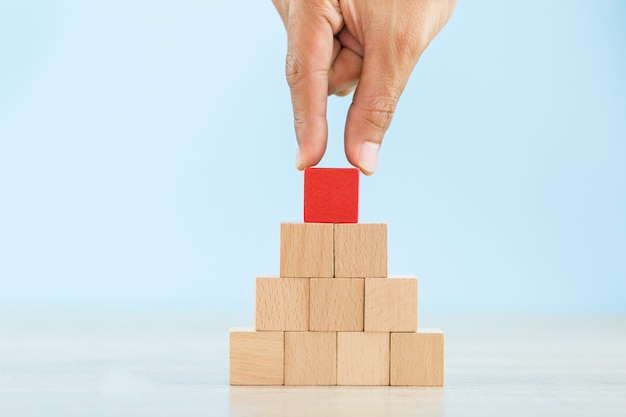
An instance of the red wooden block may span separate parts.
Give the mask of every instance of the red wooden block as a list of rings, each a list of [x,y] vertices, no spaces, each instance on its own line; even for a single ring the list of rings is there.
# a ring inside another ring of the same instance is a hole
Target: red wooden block
[[[359,170],[355,168],[307,168],[304,173],[304,222],[315,223],[358,223],[358,204]]]

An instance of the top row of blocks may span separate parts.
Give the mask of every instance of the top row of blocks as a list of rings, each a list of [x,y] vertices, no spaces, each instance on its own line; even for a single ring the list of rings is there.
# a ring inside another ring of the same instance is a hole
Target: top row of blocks
[[[387,278],[387,225],[382,223],[335,224],[320,223],[281,223],[280,238],[280,278]]]
[[[309,223],[358,223],[359,170],[355,168],[309,168],[304,171],[304,222]]]

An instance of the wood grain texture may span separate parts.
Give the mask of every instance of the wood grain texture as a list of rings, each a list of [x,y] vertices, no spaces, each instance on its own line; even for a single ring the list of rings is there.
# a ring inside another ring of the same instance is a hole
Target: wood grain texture
[[[391,333],[390,356],[390,385],[418,386],[443,386],[444,382],[444,335],[442,331],[437,329],[421,329],[415,333]]]
[[[284,381],[284,332],[255,332],[253,328],[231,328],[230,335],[230,385],[283,385]]]
[[[256,280],[255,329],[265,331],[308,330],[309,324],[309,279],[285,278],[266,276],[258,276]]]
[[[337,385],[389,385],[390,347],[390,334],[386,332],[338,332],[337,337]]]
[[[311,278],[310,283],[310,321],[309,330],[314,331],[363,331],[364,303],[364,278],[349,278],[323,279]]]
[[[337,378],[336,357],[337,332],[285,332],[285,385],[336,385]]]
[[[365,279],[364,331],[415,332],[418,328],[418,282],[415,276],[407,276],[399,277],[393,276],[386,279],[379,279],[375,278]]]
[[[280,277],[294,278],[333,277],[333,224],[311,223],[281,223],[280,240]]]
[[[381,278],[387,277],[387,225],[383,223],[361,223],[357,224],[334,224],[334,276],[348,278],[368,278],[372,277]]]
[[[358,168],[307,168],[304,172],[304,221],[319,223],[358,223],[359,172]]]

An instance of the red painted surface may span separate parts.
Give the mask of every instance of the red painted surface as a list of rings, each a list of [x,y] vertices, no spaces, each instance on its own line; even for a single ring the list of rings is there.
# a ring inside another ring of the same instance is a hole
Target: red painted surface
[[[358,168],[307,168],[304,172],[304,222],[319,223],[358,223],[358,204],[359,172]]]

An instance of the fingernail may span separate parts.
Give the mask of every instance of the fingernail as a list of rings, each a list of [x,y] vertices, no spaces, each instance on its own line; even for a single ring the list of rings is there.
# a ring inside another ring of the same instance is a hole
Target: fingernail
[[[301,170],[303,170],[304,169],[303,162],[301,158],[300,148],[298,146],[296,153],[296,159],[295,163],[296,169]]]
[[[367,176],[375,172],[377,167],[379,149],[381,145],[373,142],[365,141],[361,146],[359,156],[359,167]]]

